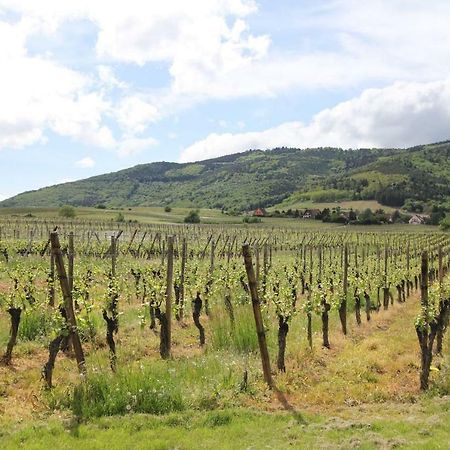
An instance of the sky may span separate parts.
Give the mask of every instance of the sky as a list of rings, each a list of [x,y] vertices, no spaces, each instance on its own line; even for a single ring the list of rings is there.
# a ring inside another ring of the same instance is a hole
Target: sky
[[[301,148],[329,146],[353,149],[364,147],[405,147],[450,139],[450,1],[444,0],[120,0],[0,0],[0,200],[24,191],[88,177],[154,161],[195,161],[242,151],[286,146]]]

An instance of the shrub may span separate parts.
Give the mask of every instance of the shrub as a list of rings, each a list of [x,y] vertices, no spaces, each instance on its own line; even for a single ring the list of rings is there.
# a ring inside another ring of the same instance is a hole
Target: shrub
[[[170,213],[172,210],[173,209],[169,206],[165,206],[164,210],[166,213]]]
[[[440,225],[441,229],[445,231],[450,230],[450,213],[447,213],[446,217],[441,220]]]
[[[123,213],[119,212],[117,216],[116,217],[115,221],[118,222],[123,222],[125,221],[125,217],[124,217]]]
[[[254,224],[255,223],[261,223],[261,218],[252,216],[247,216],[243,218],[243,222],[246,223]]]
[[[188,215],[184,218],[184,222],[187,223],[200,223],[200,219],[199,212],[198,210],[191,210]]]
[[[59,214],[61,217],[72,218],[76,216],[76,212],[74,207],[69,205],[63,205],[59,210]]]

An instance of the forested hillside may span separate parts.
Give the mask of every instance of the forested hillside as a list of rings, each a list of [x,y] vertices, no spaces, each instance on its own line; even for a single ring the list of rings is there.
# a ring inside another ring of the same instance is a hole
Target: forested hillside
[[[72,205],[77,206],[91,206],[104,205],[109,207],[130,206],[157,206],[161,205],[205,207],[239,211],[275,205],[282,202],[287,205],[299,200],[324,201],[377,199],[382,204],[399,207],[416,203],[437,203],[449,206],[450,192],[450,141],[437,144],[419,146],[407,149],[371,149],[345,150],[334,148],[305,149],[281,148],[266,151],[254,150],[199,162],[182,164],[162,162],[140,165],[121,171],[23,193],[0,203],[1,206],[15,207]]]

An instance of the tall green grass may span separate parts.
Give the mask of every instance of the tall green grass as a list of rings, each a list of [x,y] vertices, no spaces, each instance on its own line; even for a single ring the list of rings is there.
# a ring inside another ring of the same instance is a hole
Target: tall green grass
[[[160,380],[151,369],[134,371],[124,370],[115,375],[98,374],[90,376],[86,382],[75,387],[70,405],[75,415],[79,417],[96,417],[123,414],[134,412],[142,413],[161,414],[183,410],[188,406],[188,402],[184,399],[181,388],[167,376]]]
[[[258,343],[252,309],[249,305],[234,306],[235,322],[233,327],[227,313],[224,308],[217,308],[211,321],[211,344],[213,349],[218,350],[225,350],[236,351],[240,353],[247,353],[256,351],[258,348]]]
[[[50,313],[46,310],[36,309],[37,310],[31,309],[23,312],[21,316],[21,320],[18,333],[19,339],[23,341],[33,341],[47,336],[52,331],[52,318]]]
[[[114,374],[105,368],[99,372],[89,373],[86,379],[70,391],[54,391],[49,394],[50,408],[70,408],[76,416],[86,418],[137,413],[165,414],[190,409],[207,410],[234,404],[237,395],[241,390],[242,376],[249,363],[229,353],[219,352],[199,357],[182,359],[174,361],[154,361],[145,365],[139,364],[121,368]],[[255,380],[257,376],[251,367],[251,380]]]

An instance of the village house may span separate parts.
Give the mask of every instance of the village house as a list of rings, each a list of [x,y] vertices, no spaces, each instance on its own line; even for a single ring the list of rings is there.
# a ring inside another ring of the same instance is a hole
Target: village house
[[[412,225],[420,225],[425,223],[425,217],[416,214],[411,217],[408,223]]]
[[[266,216],[266,212],[264,208],[256,208],[258,209],[254,210],[252,215],[255,217],[264,217]]]
[[[315,219],[315,217],[321,213],[321,210],[319,209],[306,209],[303,213],[302,218],[308,219],[310,218]]]

